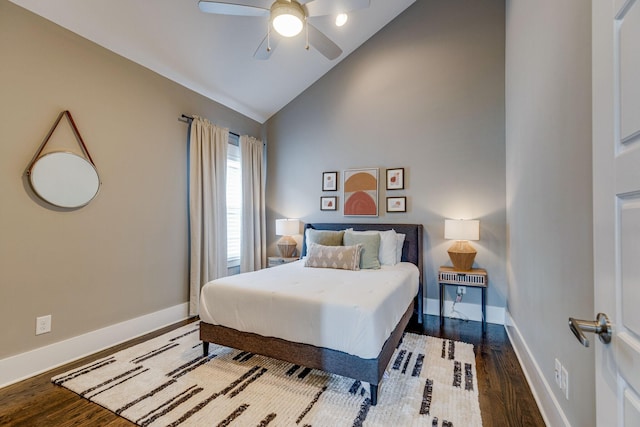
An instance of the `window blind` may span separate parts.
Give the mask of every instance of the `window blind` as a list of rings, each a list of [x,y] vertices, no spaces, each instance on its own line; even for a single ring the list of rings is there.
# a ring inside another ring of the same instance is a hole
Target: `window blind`
[[[227,187],[226,191],[227,203],[227,257],[228,267],[235,267],[240,265],[241,243],[242,196],[242,181],[240,157],[239,138],[237,135],[229,134],[229,144],[227,156]]]

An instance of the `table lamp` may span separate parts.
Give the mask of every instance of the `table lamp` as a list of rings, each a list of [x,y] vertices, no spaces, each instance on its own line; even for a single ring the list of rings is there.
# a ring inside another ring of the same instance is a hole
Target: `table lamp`
[[[477,251],[469,244],[468,240],[479,240],[479,220],[445,220],[445,224],[444,239],[457,240],[448,250],[449,256],[455,269],[461,271],[467,271],[471,269]]]
[[[276,219],[276,235],[284,236],[276,243],[281,257],[288,258],[293,257],[297,244],[295,240],[291,236],[299,233],[300,221],[297,219]]]

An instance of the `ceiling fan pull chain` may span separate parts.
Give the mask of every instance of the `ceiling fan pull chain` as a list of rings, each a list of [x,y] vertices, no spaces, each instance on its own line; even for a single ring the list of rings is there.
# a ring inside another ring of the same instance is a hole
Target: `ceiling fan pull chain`
[[[271,26],[269,22],[268,24],[267,35],[267,52],[269,52],[271,51],[270,40],[270,30]]]
[[[305,22],[306,40],[306,44],[305,49],[308,50],[310,49],[309,42],[309,37],[308,24],[306,16],[305,18]]]

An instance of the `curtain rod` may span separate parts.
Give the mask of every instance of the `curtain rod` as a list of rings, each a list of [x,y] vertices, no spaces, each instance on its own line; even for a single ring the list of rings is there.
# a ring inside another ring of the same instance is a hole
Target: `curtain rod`
[[[182,114],[178,121],[181,121],[186,123],[190,123],[193,119],[193,117],[188,115]],[[232,132],[230,131],[229,133],[237,137],[240,137],[240,135],[234,132]]]

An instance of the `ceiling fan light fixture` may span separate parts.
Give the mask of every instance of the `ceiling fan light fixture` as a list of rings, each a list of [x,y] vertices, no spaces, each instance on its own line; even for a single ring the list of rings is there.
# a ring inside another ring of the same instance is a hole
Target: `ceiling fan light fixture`
[[[341,27],[346,24],[346,23],[348,19],[348,15],[345,13],[341,13],[336,16],[335,26]]]
[[[298,35],[302,30],[304,25],[305,13],[300,4],[294,0],[278,0],[271,6],[271,19],[273,27],[279,34],[285,37],[292,37]]]

